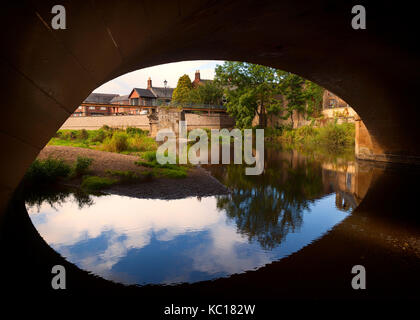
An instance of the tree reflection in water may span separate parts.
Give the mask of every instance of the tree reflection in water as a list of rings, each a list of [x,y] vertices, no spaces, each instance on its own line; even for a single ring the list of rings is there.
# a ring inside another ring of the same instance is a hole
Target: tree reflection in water
[[[56,205],[60,206],[65,203],[68,202],[70,197],[73,197],[73,201],[78,204],[79,209],[90,206],[94,204],[92,197],[87,193],[77,188],[72,188],[61,186],[54,185],[54,187],[30,188],[25,189],[24,194],[25,199],[27,206],[32,207],[36,207],[38,212],[40,211],[41,205],[47,203],[58,212]],[[98,196],[99,194],[95,194]]]
[[[270,164],[263,174],[258,176],[244,176],[244,167],[236,165],[214,167],[211,170],[214,176],[231,190],[231,195],[217,196],[217,207],[221,210],[225,210],[228,217],[235,221],[239,233],[247,236],[249,241],[256,240],[265,250],[270,250],[281,244],[289,232],[298,232],[303,222],[303,213],[309,211],[310,204],[330,192],[325,189],[322,164],[308,157],[304,157],[293,152],[271,152],[269,148],[266,152],[266,162]]]

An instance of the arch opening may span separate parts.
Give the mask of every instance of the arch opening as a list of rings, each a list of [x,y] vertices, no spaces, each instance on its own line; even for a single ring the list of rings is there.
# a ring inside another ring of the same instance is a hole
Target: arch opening
[[[9,106],[5,111],[5,121],[0,136],[3,146],[12,155],[1,159],[0,209],[4,212],[25,171],[41,149],[78,104],[92,89],[105,80],[135,69],[156,64],[183,59],[216,58],[224,60],[245,60],[252,54],[251,62],[290,70],[322,85],[354,105],[369,130],[370,139],[363,150],[366,159],[417,163],[419,158],[416,99],[413,94],[417,86],[418,60],[411,47],[411,39],[416,36],[409,31],[417,28],[408,25],[416,19],[409,19],[396,8],[392,8],[397,20],[391,33],[384,18],[391,8],[386,4],[376,5],[370,21],[374,27],[361,34],[349,29],[347,3],[332,5],[325,1],[315,1],[305,8],[290,2],[281,5],[269,1],[263,5],[223,2],[206,7],[203,3],[190,4],[167,2],[154,3],[146,10],[137,2],[121,2],[112,6],[106,3],[67,3],[73,27],[66,33],[56,34],[43,23],[48,21],[51,3],[47,1],[22,7],[14,3],[2,12],[2,36],[9,45],[2,54],[2,66],[6,76],[2,87],[6,92],[4,104]],[[151,16],[161,12],[161,23],[155,25]],[[85,49],[93,45],[101,54]],[[91,28],[89,34],[83,31],[88,24]],[[282,33],[278,42],[279,30],[291,30]],[[117,18],[128,14],[127,20]],[[18,16],[21,25],[14,24]],[[10,26],[14,26],[14,32],[9,32]],[[133,42],[133,33],[139,36]],[[174,10],[160,10],[164,7]]]
[[[321,237],[351,213],[363,198],[370,183],[369,168],[358,165],[354,160],[354,149],[348,154],[342,153],[313,161],[310,156],[295,150],[277,150],[266,148],[265,176],[247,180],[250,186],[235,183],[244,179],[244,167],[227,166],[208,168],[216,178],[232,191],[231,196],[220,190],[214,194],[202,194],[198,185],[172,181],[178,190],[165,188],[166,194],[149,192],[145,195],[133,186],[105,189],[110,196],[84,195],[71,190],[58,190],[54,193],[30,194],[26,202],[32,221],[48,244],[70,261],[83,269],[105,278],[126,284],[195,282],[241,273],[264,266],[267,262],[282,259],[287,255],[297,251],[315,239],[311,232]],[[96,93],[99,98],[111,101],[106,108],[125,108],[129,111],[103,110],[103,114],[89,114],[93,102],[87,98],[83,109],[78,108],[62,127],[63,130],[76,130],[73,141],[79,144],[78,136],[82,129],[99,130],[106,124],[128,134],[130,129],[140,125],[133,122],[127,125],[127,117],[136,120],[140,116],[139,109],[172,107],[179,108],[181,104],[168,104],[165,96],[156,95],[155,100],[150,102],[149,94],[164,89],[172,92],[170,87],[162,88],[153,86],[150,71],[142,74],[144,88],[136,88],[139,81],[121,93],[124,100],[121,105],[116,92]],[[314,111],[319,117],[323,111],[336,113],[343,109],[350,108],[344,101],[330,92],[321,90],[318,95],[322,98],[319,102],[319,108]],[[279,116],[267,123],[267,127],[290,126],[313,126],[303,116],[292,121]],[[214,109],[197,115],[197,109],[191,110],[188,103],[183,105],[186,120],[190,121],[199,118],[214,117]],[[177,257],[177,263],[165,260],[163,264],[149,257],[146,264],[142,263],[150,250],[157,256]],[[179,267],[186,250],[195,251],[199,248],[207,254],[188,256],[195,264],[186,263]],[[224,252],[217,244],[225,240],[224,246],[232,248],[238,246],[250,253],[244,256],[233,250]],[[199,82],[207,83],[196,69],[190,91],[199,90]],[[40,153],[43,159],[63,153],[59,148],[48,152],[50,145]],[[171,199],[171,192],[180,194],[179,189],[190,189],[181,197],[194,196],[198,199]],[[128,268],[141,270],[141,274],[118,270],[131,260],[136,262]],[[56,145],[70,141],[62,135],[56,135]],[[302,87],[313,85],[303,79],[298,79]],[[256,114],[249,125],[260,123]],[[147,184],[149,189],[160,188],[155,183]],[[279,71],[283,77],[296,77],[285,72]],[[291,233],[299,234],[298,239],[290,240]],[[95,128],[88,124],[85,120],[95,121]],[[91,112],[100,113],[102,107],[94,108]],[[86,261],[86,255],[99,258]],[[208,129],[207,123],[195,126]],[[179,71],[173,83],[184,73]],[[330,100],[336,101],[338,105],[329,105]],[[191,248],[185,248],[185,243],[192,243]],[[94,157],[94,165],[102,160]],[[122,84],[122,77],[113,81]],[[95,156],[94,150],[90,150],[88,155]],[[226,128],[236,126],[231,121]],[[194,245],[194,237],[199,238],[198,243]],[[174,272],[177,276],[164,278]],[[167,269],[172,265],[179,266],[171,270]],[[102,147],[92,143],[93,149]],[[160,71],[165,75],[165,64]],[[94,91],[103,91],[105,85]],[[154,270],[153,274],[148,273],[151,266]],[[130,201],[120,195],[132,197]],[[203,255],[208,257],[207,261],[202,261]],[[98,105],[107,105],[99,100]],[[346,115],[353,120],[355,115]],[[296,172],[287,174],[288,169]],[[118,247],[118,255],[113,252]],[[176,274],[182,270],[186,274]],[[256,69],[262,66],[249,66]],[[209,260],[219,262],[210,264]],[[89,140],[88,133],[84,139]]]

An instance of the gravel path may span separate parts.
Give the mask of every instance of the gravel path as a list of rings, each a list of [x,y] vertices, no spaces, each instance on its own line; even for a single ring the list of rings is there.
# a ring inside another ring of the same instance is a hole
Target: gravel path
[[[216,179],[210,175],[211,174],[200,166],[189,169],[187,178],[179,179],[157,178],[150,182],[126,185],[120,184],[114,185],[110,188],[106,190],[106,193],[115,194],[139,198],[166,199],[179,199],[189,197],[202,197],[216,195],[227,194],[229,190]],[[37,157],[40,159],[45,159],[49,157],[62,159],[70,164],[74,163],[78,156],[88,157],[93,159],[91,167],[92,173],[96,175],[106,175],[105,170],[129,170],[139,172],[149,169],[134,164],[139,158],[135,156],[114,153],[83,148],[62,146],[46,146]]]

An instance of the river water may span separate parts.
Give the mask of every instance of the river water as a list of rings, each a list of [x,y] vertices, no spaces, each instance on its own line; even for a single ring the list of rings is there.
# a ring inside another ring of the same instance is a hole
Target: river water
[[[264,174],[257,176],[246,176],[244,167],[236,165],[208,166],[213,176],[230,189],[230,194],[199,198],[195,197],[174,200],[142,199],[109,194],[97,195],[88,195],[76,190],[64,189],[48,193],[33,194],[26,201],[26,206],[32,222],[40,234],[49,245],[69,261],[81,268],[107,279],[127,284],[173,284],[185,282],[190,283],[218,278],[257,269],[295,253],[326,235],[351,214],[363,198],[369,186],[370,168],[360,166],[352,157],[344,156],[315,157],[292,150],[286,151],[272,148],[266,150]]]

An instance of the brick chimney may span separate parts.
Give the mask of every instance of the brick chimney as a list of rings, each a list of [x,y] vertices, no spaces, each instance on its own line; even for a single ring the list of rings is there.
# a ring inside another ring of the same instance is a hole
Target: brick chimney
[[[196,70],[195,75],[194,83],[195,82],[197,83],[201,81],[200,75],[200,71],[198,70]]]
[[[147,89],[151,89],[152,87],[152,81],[150,77],[149,77],[147,81]]]

